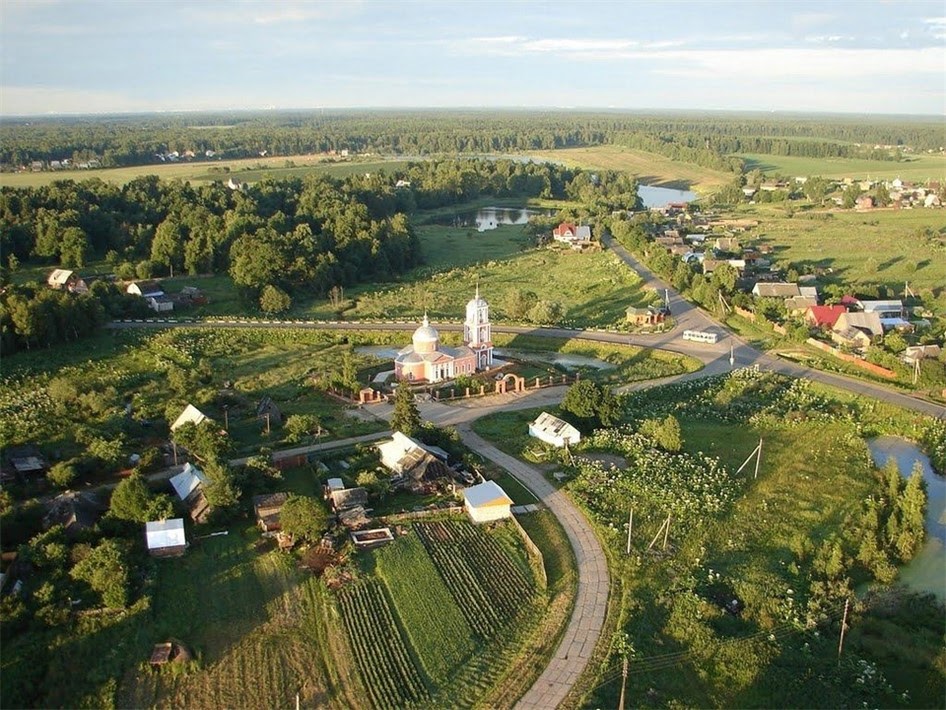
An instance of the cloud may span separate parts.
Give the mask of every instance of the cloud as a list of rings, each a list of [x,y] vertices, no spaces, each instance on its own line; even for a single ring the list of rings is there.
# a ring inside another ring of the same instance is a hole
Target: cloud
[[[330,0],[283,0],[279,3],[257,0],[244,0],[240,2],[209,2],[195,3],[185,8],[184,12],[197,21],[212,24],[226,24],[244,26],[260,25],[264,26],[276,25],[313,23],[317,21],[327,21],[359,13],[362,8],[361,0],[352,0],[345,2],[334,2]]]
[[[796,31],[804,31],[829,23],[837,17],[836,14],[819,12],[808,12],[806,13],[799,13],[792,15],[790,22],[792,28]]]
[[[932,17],[923,19],[924,24],[928,25],[930,31],[934,38],[939,39],[946,39],[946,17]]]

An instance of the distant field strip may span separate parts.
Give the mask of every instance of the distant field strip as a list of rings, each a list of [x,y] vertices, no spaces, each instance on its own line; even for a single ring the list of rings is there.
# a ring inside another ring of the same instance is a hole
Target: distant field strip
[[[664,156],[615,145],[600,146],[531,152],[527,154],[537,159],[560,162],[568,166],[595,169],[622,171],[634,174],[644,184],[673,188],[689,189],[702,193],[710,192],[732,181],[733,175],[694,164],[673,160]]]
[[[900,178],[904,180],[923,182],[930,180],[943,180],[946,176],[946,157],[934,155],[915,155],[902,162],[873,160],[854,158],[821,158],[764,154],[736,154],[746,161],[748,170],[757,168],[767,173],[778,173],[789,176],[820,176],[832,178],[887,179]]]

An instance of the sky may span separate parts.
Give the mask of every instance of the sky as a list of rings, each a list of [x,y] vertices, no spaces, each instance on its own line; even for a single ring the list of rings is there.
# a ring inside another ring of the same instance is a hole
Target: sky
[[[872,0],[820,2],[748,1],[579,2],[354,0],[258,2],[254,0],[0,0],[0,115],[249,109],[415,107],[684,109],[923,114],[946,115],[946,1]]]

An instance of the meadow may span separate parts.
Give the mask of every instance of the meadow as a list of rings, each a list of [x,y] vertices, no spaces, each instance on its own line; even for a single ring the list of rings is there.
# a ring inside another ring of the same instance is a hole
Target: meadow
[[[910,155],[900,162],[873,160],[857,158],[822,158],[749,153],[736,155],[745,161],[747,170],[758,169],[765,173],[778,174],[791,177],[804,176],[817,176],[840,179],[847,177],[861,179],[894,179],[898,177],[906,181],[925,183],[929,180],[943,181],[946,177],[946,156],[921,154]]]
[[[616,605],[611,621],[633,646],[627,692],[648,707],[675,705],[710,707],[756,706],[841,707],[867,703],[901,707],[935,707],[946,689],[946,655],[940,642],[945,610],[930,599],[897,588],[863,596],[853,605],[847,644],[840,664],[837,658],[837,636],[845,591],[833,575],[847,567],[857,582],[867,581],[853,556],[865,534],[856,527],[866,500],[878,497],[881,483],[868,454],[864,438],[890,432],[922,441],[933,456],[946,440],[944,427],[884,405],[803,382],[745,371],[732,376],[651,389],[626,398],[624,425],[585,435],[570,464],[524,435],[526,424],[538,411],[500,413],[478,421],[474,428],[509,453],[535,461],[547,471],[564,470],[571,475],[563,487],[595,525],[608,553]],[[602,668],[584,705],[606,707],[616,705],[621,683],[621,655],[616,646],[610,655],[598,658]],[[661,451],[636,431],[641,419],[671,414],[680,420],[684,447],[678,454]],[[758,479],[753,478],[754,463],[737,475],[736,471],[762,437],[764,445]],[[832,566],[830,554],[854,544],[840,569]],[[630,556],[625,551],[629,508],[635,509]],[[669,513],[672,521],[665,551],[657,533]],[[594,458],[603,453],[627,462],[615,467]],[[897,641],[888,647],[878,641],[882,632],[893,633]],[[742,610],[735,615],[723,607],[738,598]],[[894,632],[897,624],[905,624],[910,633]],[[656,535],[655,551],[647,548]]]
[[[164,180],[183,180],[197,184],[207,182],[227,182],[231,177],[242,182],[256,182],[264,178],[303,177],[308,174],[323,174],[341,178],[356,174],[383,171],[391,173],[406,166],[406,160],[372,158],[336,159],[321,155],[302,155],[273,158],[252,158],[232,160],[166,163],[137,166],[83,170],[14,173],[0,173],[0,187],[26,188],[48,185],[58,180],[71,180],[78,181],[98,179],[121,186],[138,177],[150,175],[156,175]]]
[[[781,264],[793,263],[826,270],[824,281],[849,284],[853,290],[863,283],[884,284],[894,293],[902,293],[906,281],[915,292],[923,292],[939,305],[937,310],[946,311],[946,235],[943,211],[931,209],[896,210],[886,209],[861,212],[836,210],[796,212],[790,218],[782,208],[766,205],[744,205],[735,212],[738,217],[759,219],[760,224],[756,231],[762,244],[772,247],[775,261]]]
[[[643,184],[668,188],[690,190],[705,195],[730,182],[734,178],[731,174],[676,160],[660,155],[616,145],[604,145],[584,148],[573,148],[530,152],[527,156],[537,160],[558,162],[570,167],[594,170],[611,170],[631,173]]]

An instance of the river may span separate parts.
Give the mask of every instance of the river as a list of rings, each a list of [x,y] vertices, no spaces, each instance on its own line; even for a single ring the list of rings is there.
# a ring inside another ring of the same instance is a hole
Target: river
[[[897,437],[883,436],[867,442],[876,466],[883,467],[891,457],[895,460],[902,475],[907,477],[911,474],[914,464],[919,461],[923,469],[923,474],[927,487],[928,503],[926,517],[927,539],[919,553],[900,570],[899,581],[916,590],[931,593],[946,602],[946,478],[936,474],[933,470],[928,457],[911,441]]]

